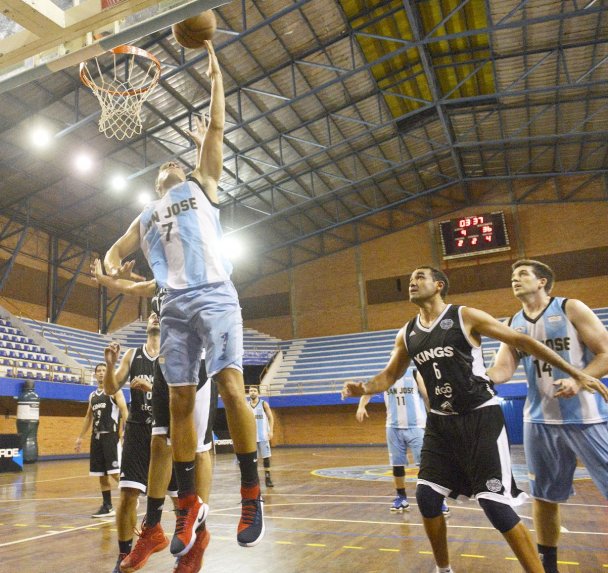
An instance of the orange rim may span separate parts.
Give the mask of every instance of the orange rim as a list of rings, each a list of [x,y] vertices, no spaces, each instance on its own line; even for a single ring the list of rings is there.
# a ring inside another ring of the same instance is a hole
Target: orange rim
[[[80,63],[80,78],[83,84],[91,89],[108,93],[112,95],[131,96],[147,92],[157,83],[160,76],[161,67],[161,63],[153,54],[135,46],[125,45],[120,45],[108,51],[116,55],[129,54],[151,60],[156,66],[156,71],[149,84],[141,88],[123,91],[111,90],[97,85],[90,75],[87,68],[86,61]]]

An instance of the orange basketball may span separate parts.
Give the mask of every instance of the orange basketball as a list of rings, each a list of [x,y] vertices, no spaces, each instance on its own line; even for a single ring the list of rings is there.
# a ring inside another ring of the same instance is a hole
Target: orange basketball
[[[217,24],[215,15],[212,10],[208,10],[198,15],[173,25],[172,30],[175,40],[183,47],[192,49],[203,48],[205,40],[211,40],[216,30]]]

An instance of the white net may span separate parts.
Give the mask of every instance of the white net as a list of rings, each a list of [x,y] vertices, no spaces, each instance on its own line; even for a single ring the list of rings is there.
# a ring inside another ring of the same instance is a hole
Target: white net
[[[82,64],[81,73],[82,80],[92,91],[97,98],[101,108],[101,115],[99,121],[99,131],[105,134],[108,138],[113,137],[119,140],[132,137],[142,132],[142,121],[141,114],[142,106],[153,90],[160,76],[160,68],[157,61],[150,59],[139,53],[130,53],[119,61],[116,53],[110,53],[114,61],[102,68],[99,57]],[[94,81],[88,66],[94,61],[97,75]]]

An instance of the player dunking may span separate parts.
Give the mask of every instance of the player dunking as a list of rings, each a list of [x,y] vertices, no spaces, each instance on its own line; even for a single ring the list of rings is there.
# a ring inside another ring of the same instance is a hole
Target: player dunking
[[[105,265],[110,275],[118,274],[123,259],[141,246],[159,287],[168,289],[161,311],[161,345],[159,363],[170,389],[171,435],[174,463],[179,489],[179,511],[170,551],[178,556],[186,554],[195,541],[197,527],[202,523],[205,506],[195,493],[193,472],[196,446],[194,422],[194,401],[202,348],[206,349],[207,372],[217,381],[226,409],[228,423],[241,469],[242,512],[236,539],[241,546],[254,546],[264,535],[263,507],[257,470],[255,424],[245,399],[242,366],[243,345],[241,312],[237,293],[230,279],[232,265],[221,249],[222,232],[219,220],[218,183],[221,176],[225,106],[222,76],[212,45],[206,42],[209,53],[209,75],[211,79],[210,125],[197,120],[197,131],[189,134],[197,146],[196,168],[188,178],[176,162],[162,164],[157,177],[158,200],[150,203],[106,254]]]
[[[529,533],[511,506],[522,502],[525,495],[516,486],[512,475],[507,438],[502,411],[496,400],[491,381],[485,371],[481,349],[481,336],[490,336],[515,347],[567,372],[581,388],[606,391],[599,381],[577,370],[544,345],[525,335],[514,331],[480,310],[444,303],[450,283],[441,270],[422,265],[411,274],[409,285],[410,301],[420,307],[419,314],[399,331],[391,359],[382,371],[365,384],[350,382],[345,384],[342,393],[343,397],[371,394],[388,389],[403,375],[412,358],[425,382],[431,407],[425,432],[416,496],[426,532],[431,544],[438,573],[451,573],[447,541],[447,528],[441,509],[444,496],[474,496],[495,528],[503,534],[525,571],[529,573],[543,573],[543,568]]]
[[[528,390],[524,413],[524,447],[531,480],[530,485],[533,498],[533,515],[539,550],[546,573],[557,573],[557,549],[561,528],[559,503],[567,501],[573,490],[573,480],[578,458],[582,460],[596,485],[604,496],[608,499],[608,407],[599,393],[578,392],[578,387],[564,372],[504,344],[500,348],[493,366],[487,372],[496,383],[510,380],[519,362],[523,362],[528,382]],[[511,328],[529,335],[557,351],[562,357],[587,373],[600,378],[608,373],[608,333],[597,316],[582,301],[550,296],[555,276],[550,266],[534,260],[519,260],[513,264],[511,281],[513,293],[522,304],[522,309],[509,322]]]

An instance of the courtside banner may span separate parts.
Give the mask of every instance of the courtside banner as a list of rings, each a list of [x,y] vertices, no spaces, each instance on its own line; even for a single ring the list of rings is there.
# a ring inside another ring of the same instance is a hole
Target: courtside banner
[[[21,440],[18,434],[0,434],[0,473],[9,472],[19,472],[23,470],[23,453],[20,444]]]

